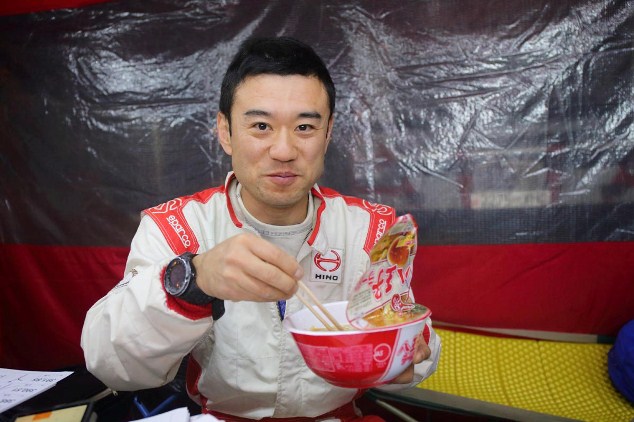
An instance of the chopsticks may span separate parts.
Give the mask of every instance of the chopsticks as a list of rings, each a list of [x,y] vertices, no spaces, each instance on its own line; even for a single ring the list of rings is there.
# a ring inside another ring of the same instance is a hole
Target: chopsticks
[[[330,320],[334,326],[334,328],[327,322],[307,300],[300,295],[296,294],[297,298],[307,307],[324,326],[327,330],[332,331],[342,331],[345,329],[343,327],[333,316],[320,302],[317,298],[312,292],[303,282],[304,281],[299,280],[298,282],[301,290],[306,293],[306,294],[326,317]]]

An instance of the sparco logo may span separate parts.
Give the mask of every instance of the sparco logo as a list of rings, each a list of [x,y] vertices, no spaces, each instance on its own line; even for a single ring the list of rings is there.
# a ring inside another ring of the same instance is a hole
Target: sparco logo
[[[381,237],[382,237],[386,229],[387,223],[388,222],[384,219],[380,219],[378,223],[377,230],[374,243],[376,244]]]
[[[337,271],[341,265],[341,256],[335,250],[331,250],[325,255],[320,254],[322,253],[317,253],[314,257],[314,262],[317,267],[318,268],[323,271],[332,272]]]
[[[183,227],[178,221],[178,220],[174,215],[170,215],[167,220],[170,225],[174,230],[179,237],[181,241],[185,247],[188,247],[192,244]]]

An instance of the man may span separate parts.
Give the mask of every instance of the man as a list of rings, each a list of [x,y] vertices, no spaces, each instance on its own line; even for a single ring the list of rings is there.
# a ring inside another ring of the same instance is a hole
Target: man
[[[219,142],[232,160],[232,170],[224,185],[174,200],[145,211],[133,241],[123,280],[89,310],[81,337],[88,369],[112,389],[129,390],[156,387],[172,381],[184,356],[189,355],[187,378],[188,394],[208,412],[227,420],[299,417],[353,419],[353,400],[360,392],[330,385],[312,373],[305,364],[290,334],[282,328],[283,315],[302,309],[302,304],[294,295],[302,279],[322,302],[346,300],[349,291],[369,265],[368,253],[381,231],[395,219],[394,209],[338,194],[315,184],[323,172],[325,155],[332,133],[336,89],[324,64],[309,46],[291,38],[248,39],[235,56],[223,80],[217,124]],[[428,321],[425,332],[429,345],[419,335],[414,364],[394,380],[394,385],[409,386],[432,374],[436,367],[440,344]],[[313,258],[334,252],[342,258],[336,282],[322,280]]]

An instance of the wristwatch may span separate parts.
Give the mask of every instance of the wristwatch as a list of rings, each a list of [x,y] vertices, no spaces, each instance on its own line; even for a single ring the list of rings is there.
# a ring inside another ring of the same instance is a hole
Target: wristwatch
[[[190,252],[186,252],[172,259],[167,266],[164,275],[164,286],[167,293],[186,302],[197,305],[204,305],[213,304],[212,312],[214,320],[218,319],[224,312],[224,302],[220,299],[208,295],[201,290],[196,282],[196,271],[192,261],[196,255]]]

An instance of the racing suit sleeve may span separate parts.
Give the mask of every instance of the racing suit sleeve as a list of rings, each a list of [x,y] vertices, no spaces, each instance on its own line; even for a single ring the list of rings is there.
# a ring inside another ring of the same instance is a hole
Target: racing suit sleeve
[[[186,312],[180,312],[176,306],[168,306],[167,295],[163,288],[162,275],[167,264],[175,255],[166,242],[158,227],[148,216],[144,216],[132,241],[130,253],[126,264],[125,277],[108,293],[91,307],[86,316],[82,331],[81,344],[84,353],[87,369],[109,387],[115,390],[135,390],[160,386],[173,380],[183,357],[187,355],[212,326],[211,307],[205,312],[194,317]]]

